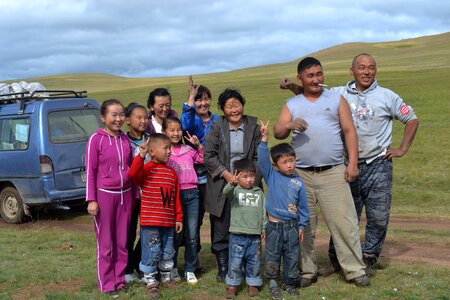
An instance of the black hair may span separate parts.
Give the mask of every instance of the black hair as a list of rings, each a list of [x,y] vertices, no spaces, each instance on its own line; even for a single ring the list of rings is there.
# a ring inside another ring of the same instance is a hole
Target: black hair
[[[295,151],[292,147],[292,146],[287,143],[281,143],[270,148],[270,152],[272,160],[275,164],[280,158],[287,156],[291,156],[295,157],[296,155]]]
[[[169,123],[174,122],[178,123],[181,127],[181,122],[179,118],[175,117],[166,117],[163,121],[162,125],[162,129],[164,132],[167,128]]]
[[[237,171],[237,173],[244,172],[249,172],[256,173],[256,168],[253,162],[250,160],[246,158],[245,158],[235,161],[234,160],[233,166],[235,171]]]
[[[100,113],[102,116],[106,116],[107,112],[109,106],[114,105],[118,105],[122,106],[123,109],[124,107],[123,105],[119,100],[115,99],[109,99],[104,101],[103,101],[102,105],[101,103]]]
[[[172,100],[170,94],[166,88],[157,88],[150,92],[147,103],[147,107],[150,108],[155,104],[155,97],[158,96],[169,96],[170,100]]]
[[[158,141],[170,141],[169,137],[161,133],[152,133],[149,137],[150,139],[149,144],[150,146],[154,146]]]
[[[297,68],[297,73],[299,74],[306,69],[307,69],[313,66],[318,66],[322,67],[322,66],[319,60],[313,57],[306,57],[299,62]]]
[[[246,101],[244,97],[241,95],[239,91],[235,89],[227,88],[220,94],[218,100],[218,104],[219,108],[223,111],[226,103],[230,98],[234,98],[236,99],[244,106]]]
[[[131,102],[125,109],[125,115],[126,117],[130,117],[132,114],[132,113],[136,108],[143,109],[147,112],[146,108],[142,105],[138,103],[134,102]]]
[[[205,93],[211,100],[212,96],[210,90],[206,87],[202,85],[200,85],[198,89],[197,93],[194,98],[194,101],[196,101],[202,98]]]

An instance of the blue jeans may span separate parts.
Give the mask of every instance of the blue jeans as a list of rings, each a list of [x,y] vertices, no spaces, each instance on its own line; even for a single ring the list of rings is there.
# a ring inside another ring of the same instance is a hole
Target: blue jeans
[[[141,225],[140,234],[142,252],[141,261],[139,265],[140,270],[145,273],[154,274],[158,272],[158,267],[162,272],[167,272],[173,269],[173,259],[175,254],[174,245],[174,237],[175,229],[172,227],[142,226]]]
[[[245,270],[246,282],[250,286],[262,286],[261,269],[262,269],[261,240],[261,235],[231,234],[230,233],[229,246],[229,253],[228,272],[226,278],[227,285],[234,286],[239,286],[243,275],[243,270]]]
[[[297,220],[290,220],[292,221],[280,222],[273,222],[269,221],[265,228],[266,234],[266,265],[265,276],[269,279],[275,279],[279,277],[281,259],[283,256],[283,267],[284,275],[283,273],[284,282],[288,285],[295,285],[298,283],[299,275],[298,263],[299,255],[299,249],[300,247],[298,233],[299,228]]]
[[[183,190],[180,191],[180,196],[183,213],[183,232],[176,235],[175,249],[177,258],[179,248],[184,240],[185,248],[185,272],[194,272],[199,244],[198,235],[199,234],[198,227],[199,204],[200,200],[199,195],[199,190],[196,188],[193,189]]]

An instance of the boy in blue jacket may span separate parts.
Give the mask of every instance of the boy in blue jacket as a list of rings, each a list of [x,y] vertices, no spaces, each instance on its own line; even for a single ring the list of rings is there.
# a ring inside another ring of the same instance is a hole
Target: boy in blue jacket
[[[265,276],[270,280],[269,289],[272,297],[278,299],[283,298],[276,279],[280,276],[279,272],[281,259],[283,257],[284,271],[283,280],[284,278],[283,290],[290,295],[298,295],[296,288],[299,278],[299,271],[298,267],[300,243],[303,239],[304,229],[309,220],[309,211],[303,182],[295,171],[295,151],[290,145],[285,143],[274,146],[269,150],[273,161],[273,166],[270,161],[268,145],[268,139],[269,133],[267,124],[262,123],[261,128],[262,140],[258,147],[258,165],[265,179],[268,189],[268,195],[266,205],[268,220],[266,227],[266,265]]]

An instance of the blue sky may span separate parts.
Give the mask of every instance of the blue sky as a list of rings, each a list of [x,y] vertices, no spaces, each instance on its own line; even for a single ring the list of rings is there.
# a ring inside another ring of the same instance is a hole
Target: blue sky
[[[332,0],[314,1],[290,0],[283,1],[267,0],[226,1],[202,0],[183,1],[169,0],[161,1],[145,0],[111,1],[99,0],[0,0],[0,27],[2,46],[0,50],[0,81],[4,80],[70,73],[104,73],[132,77],[156,77],[217,72],[253,66],[290,61],[315,51],[346,42],[371,42],[388,41],[446,32],[450,31],[450,1],[376,1],[350,1]]]

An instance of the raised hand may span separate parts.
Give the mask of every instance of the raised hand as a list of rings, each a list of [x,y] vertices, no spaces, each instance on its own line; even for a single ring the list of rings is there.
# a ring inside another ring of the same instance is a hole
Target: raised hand
[[[238,183],[239,178],[241,174],[240,171],[238,174],[237,171],[235,171],[232,178],[231,183],[232,185],[236,186]]]
[[[261,119],[260,133],[261,132],[262,137],[262,141],[267,142],[268,140],[269,131],[268,126],[270,121],[267,121],[266,125]]]
[[[190,143],[197,148],[201,147],[200,146],[200,142],[197,136],[195,135],[191,135],[187,130],[185,137],[184,135],[185,140],[186,140]]]
[[[149,137],[143,141],[140,146],[139,149],[140,156],[145,159],[146,155],[149,151],[149,145],[150,137]]]
[[[194,83],[192,76],[191,74],[189,77],[189,94],[188,105],[191,106],[193,105],[195,98],[195,97],[197,94],[198,90],[200,86],[199,84]]]

